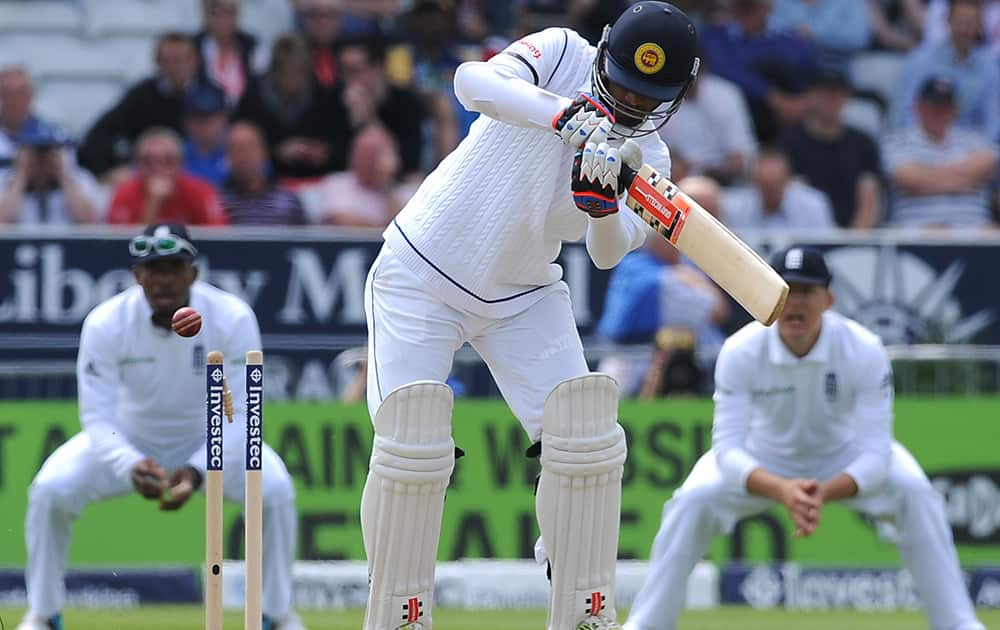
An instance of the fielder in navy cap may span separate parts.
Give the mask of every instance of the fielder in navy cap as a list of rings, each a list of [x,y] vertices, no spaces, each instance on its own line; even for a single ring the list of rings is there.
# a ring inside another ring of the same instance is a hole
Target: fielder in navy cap
[[[738,521],[779,507],[793,523],[792,537],[809,537],[828,529],[828,506],[835,503],[884,525],[913,584],[930,629],[983,630],[966,586],[943,501],[913,455],[894,436],[894,378],[888,353],[879,337],[858,322],[830,309],[833,297],[828,288],[832,274],[818,249],[796,245],[776,253],[771,262],[791,288],[784,312],[774,327],[752,322],[727,338],[716,358],[711,449],[698,459],[683,483],[666,502],[651,553],[648,577],[635,597],[624,630],[675,629],[685,603],[684,588],[693,569],[717,538],[730,534]]]
[[[197,257],[198,252],[191,239],[185,226],[174,223],[159,223],[150,225],[139,235],[133,238],[129,244],[129,252],[135,265],[141,265],[164,259],[176,259],[192,261]]]
[[[779,274],[790,284],[796,283],[801,284],[829,286],[832,276],[821,251],[813,247],[794,246],[777,252],[772,258],[771,264]]]

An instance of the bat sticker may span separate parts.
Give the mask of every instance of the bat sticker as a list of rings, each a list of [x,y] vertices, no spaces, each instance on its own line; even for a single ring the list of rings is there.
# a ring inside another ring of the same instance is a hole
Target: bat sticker
[[[654,188],[654,183],[637,176],[633,181],[629,189],[628,194],[634,204],[633,209],[645,219],[647,223],[672,243],[676,245],[687,219],[690,209],[688,205],[682,198],[677,196],[678,190],[673,184],[668,184],[667,193],[663,194]]]

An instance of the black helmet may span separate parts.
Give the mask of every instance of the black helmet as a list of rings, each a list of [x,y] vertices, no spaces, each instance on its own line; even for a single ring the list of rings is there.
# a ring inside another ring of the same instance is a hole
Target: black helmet
[[[700,63],[697,53],[698,45],[695,26],[686,14],[672,4],[652,0],[640,2],[629,8],[610,26],[605,27],[601,40],[598,45],[592,77],[593,89],[601,101],[619,113],[642,122],[651,120],[657,123],[653,129],[645,129],[640,135],[658,129],[677,111],[689,86],[697,75]],[[613,97],[608,89],[607,80],[632,92],[658,101],[664,104],[652,112],[639,110]]]

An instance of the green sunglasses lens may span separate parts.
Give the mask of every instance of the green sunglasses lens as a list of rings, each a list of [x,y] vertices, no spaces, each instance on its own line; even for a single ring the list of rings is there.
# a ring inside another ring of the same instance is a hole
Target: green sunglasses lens
[[[154,237],[139,236],[133,239],[130,244],[130,252],[135,256],[145,257],[153,251],[165,255],[171,255],[183,250],[189,251],[192,255],[196,255],[191,245],[179,237],[174,236]]]
[[[170,253],[178,249],[178,243],[175,239],[167,237],[159,239],[156,245],[159,252],[166,253]]]

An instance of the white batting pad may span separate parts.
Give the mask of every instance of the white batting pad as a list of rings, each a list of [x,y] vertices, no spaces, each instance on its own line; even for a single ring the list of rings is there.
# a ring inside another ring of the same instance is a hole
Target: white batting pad
[[[361,511],[362,530],[369,568],[370,590],[363,630],[393,630],[413,627],[431,629],[432,623],[434,572],[442,519],[445,491],[454,467],[454,443],[451,436],[453,393],[447,385],[432,381],[419,381],[402,386],[389,394],[377,411],[374,422],[375,436],[368,477],[363,493]]]
[[[601,615],[614,620],[614,584],[620,521],[621,482],[627,449],[624,431],[617,421],[619,391],[616,382],[607,375],[595,373],[561,382],[547,398],[544,409],[541,460],[542,469],[536,499],[536,509],[543,540],[551,567],[551,588],[547,630],[574,630],[588,616]]]

